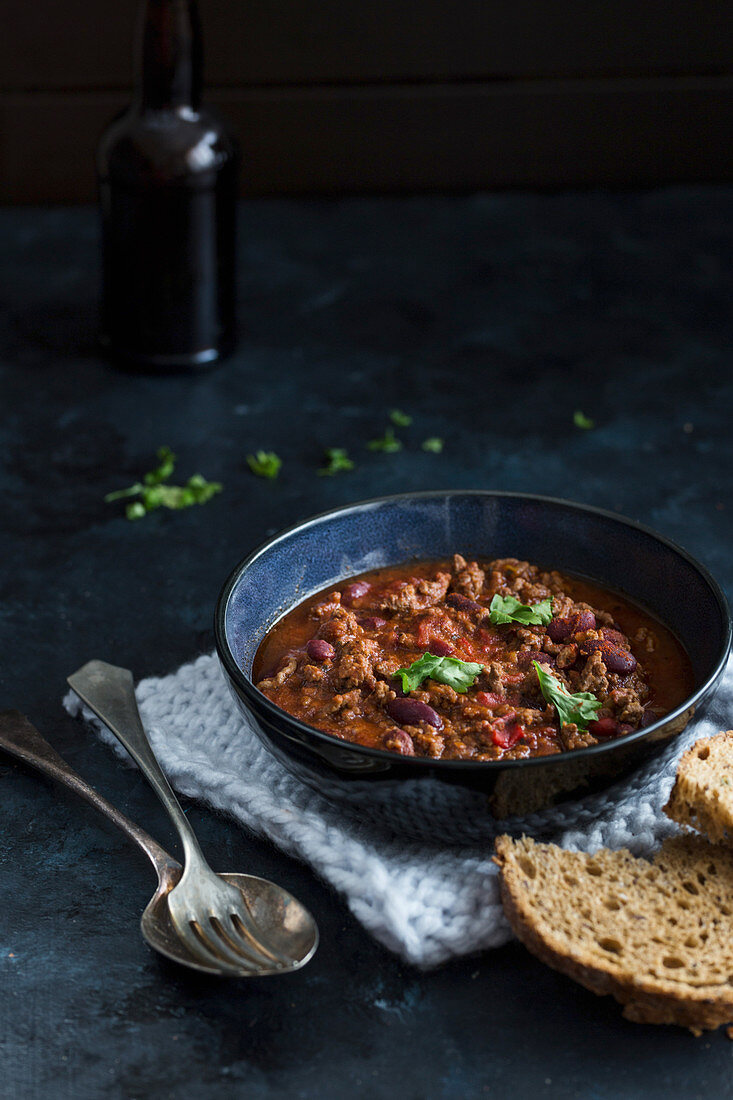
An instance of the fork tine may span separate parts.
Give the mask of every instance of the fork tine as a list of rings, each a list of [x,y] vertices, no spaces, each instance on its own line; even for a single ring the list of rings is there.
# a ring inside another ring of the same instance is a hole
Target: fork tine
[[[207,946],[208,942],[200,930],[200,925],[195,925],[199,930],[198,935],[193,929],[194,922],[185,921],[174,925],[176,933],[183,941],[195,957],[199,958],[203,962],[233,976],[240,973],[244,968],[244,960],[239,959],[235,967],[231,965],[217,953]]]
[[[252,931],[249,918],[247,913],[248,921],[244,920],[240,911],[229,911],[227,924],[225,929],[227,933],[234,941],[237,946],[241,945],[245,947],[251,944],[255,945],[277,965],[291,967],[296,960],[282,952],[273,945],[265,942]]]
[[[268,956],[271,960],[289,968],[299,960],[285,953],[268,939],[263,928],[259,926],[252,912],[245,893],[237,885],[228,884],[233,890],[223,902],[222,910],[228,917],[227,933],[242,947],[254,947]]]
[[[219,914],[209,913],[208,928],[201,928],[201,932],[208,946],[220,953],[234,965],[271,969],[279,965],[252,943],[237,943],[232,940]]]

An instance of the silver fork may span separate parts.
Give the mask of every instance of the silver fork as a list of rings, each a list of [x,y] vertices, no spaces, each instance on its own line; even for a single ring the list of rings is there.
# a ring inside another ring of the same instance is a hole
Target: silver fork
[[[287,914],[283,911],[278,942],[253,918],[241,891],[213,872],[202,853],[194,833],[154,754],[144,730],[137,706],[132,675],[129,671],[94,659],[68,678],[69,685],[118,739],[132,756],[164,805],[180,837],[184,853],[184,870],[179,882],[167,895],[171,921],[177,933],[192,953],[210,964],[213,956],[219,963],[223,960],[243,971],[288,970],[302,965],[302,959],[283,950],[283,941],[287,942]]]

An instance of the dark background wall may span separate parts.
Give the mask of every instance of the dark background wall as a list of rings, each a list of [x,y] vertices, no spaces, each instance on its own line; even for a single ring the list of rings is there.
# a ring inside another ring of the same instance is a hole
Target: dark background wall
[[[235,124],[244,150],[242,189],[248,194],[603,184],[642,184],[680,180],[728,180],[733,178],[733,5],[722,0],[200,0],[206,42],[208,95]],[[0,58],[0,202],[86,200],[94,194],[93,150],[99,131],[127,99],[135,0],[4,0]]]

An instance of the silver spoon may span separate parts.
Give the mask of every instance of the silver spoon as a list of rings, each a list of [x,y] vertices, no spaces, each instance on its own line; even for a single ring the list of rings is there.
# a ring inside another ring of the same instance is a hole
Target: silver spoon
[[[204,973],[239,977],[241,971],[223,962],[204,959],[198,954],[193,954],[177,935],[171,923],[166,896],[180,879],[182,868],[161,846],[78,775],[19,711],[0,712],[0,748],[72,790],[106,816],[144,851],[154,866],[158,877],[158,888],[143,912],[140,924],[143,937],[152,948],[175,962]],[[265,880],[243,875],[227,874],[225,880],[239,887],[255,908],[264,905],[266,910],[276,912],[286,910],[290,915],[293,931],[288,937],[288,948],[298,958],[297,967],[305,964],[315,951],[318,939],[316,924],[308,911],[285,891]]]
[[[67,682],[130,753],[164,805],[179,835],[184,851],[184,868],[180,879],[167,895],[168,909],[173,928],[194,955],[198,954],[203,960],[234,968],[244,974],[266,974],[299,968],[315,949],[315,936],[306,959],[302,958],[302,923],[297,919],[294,941],[291,947],[293,916],[282,902],[291,896],[269,883],[249,878],[246,891],[213,872],[204,857],[194,833],[150,745],[139,714],[131,671],[94,659],[69,677]]]

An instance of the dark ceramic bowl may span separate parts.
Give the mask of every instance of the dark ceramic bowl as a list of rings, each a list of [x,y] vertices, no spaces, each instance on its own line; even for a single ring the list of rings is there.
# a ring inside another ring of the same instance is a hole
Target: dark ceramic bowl
[[[269,749],[291,772],[330,798],[348,800],[369,816],[390,819],[393,827],[415,833],[465,831],[465,821],[525,814],[607,785],[665,748],[710,701],[724,668],[731,641],[731,619],[723,593],[708,572],[680,548],[645,527],[607,512],[560,500],[536,496],[476,491],[446,491],[408,494],[356,503],[308,519],[272,538],[240,563],[225,583],[216,608],[215,631],[218,654],[241,713]],[[695,690],[683,704],[655,724],[612,741],[558,755],[509,761],[477,762],[408,757],[341,741],[290,716],[257,691],[251,677],[254,656],[264,636],[276,621],[306,597],[357,573],[414,559],[445,559],[455,552],[485,558],[512,556],[587,577],[622,592],[650,610],[677,635],[693,662]]]

